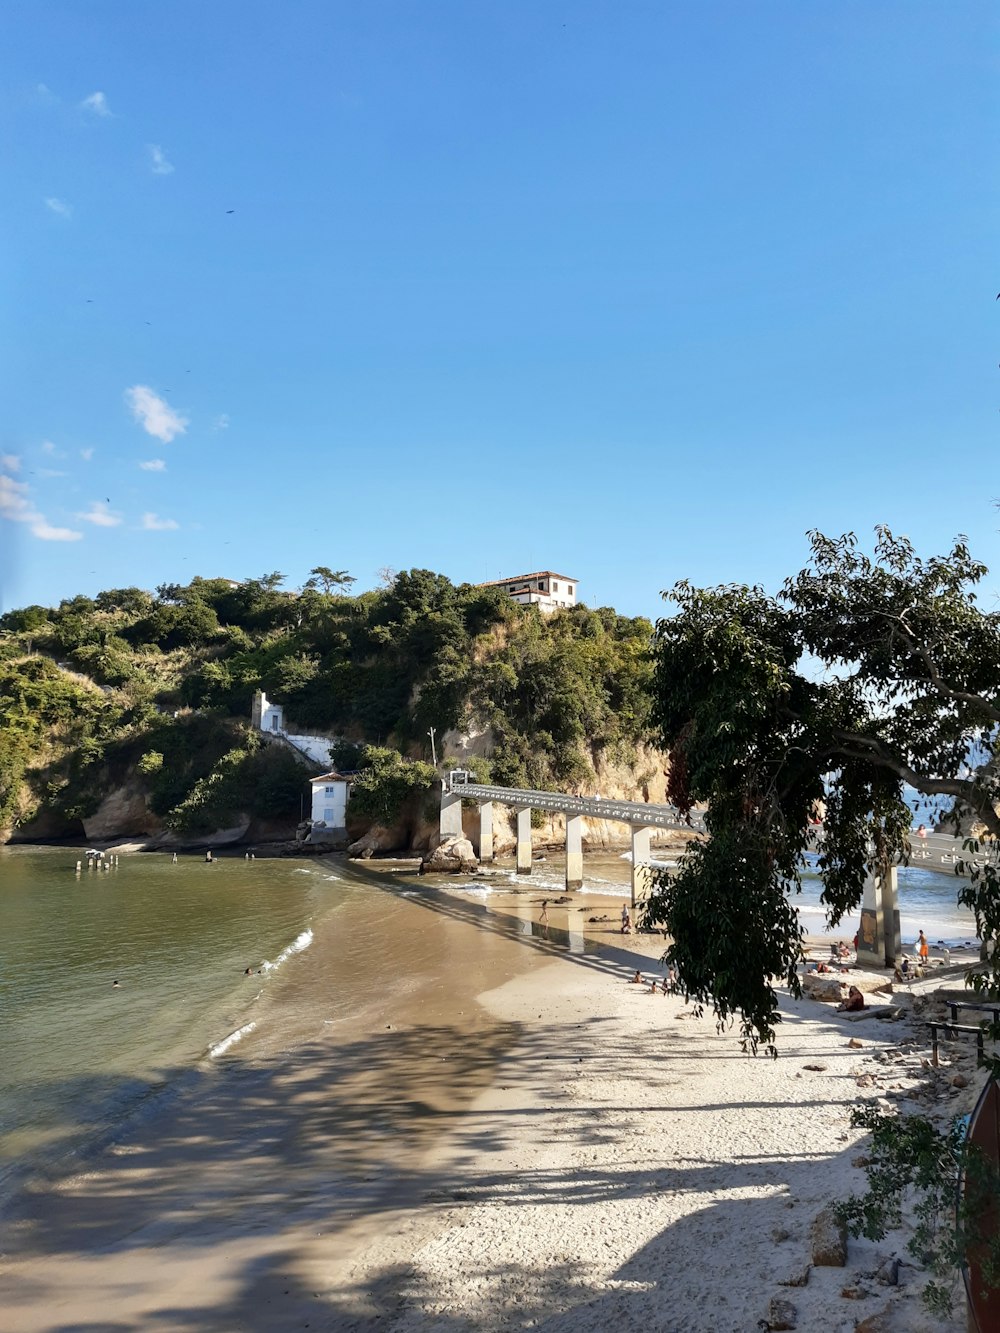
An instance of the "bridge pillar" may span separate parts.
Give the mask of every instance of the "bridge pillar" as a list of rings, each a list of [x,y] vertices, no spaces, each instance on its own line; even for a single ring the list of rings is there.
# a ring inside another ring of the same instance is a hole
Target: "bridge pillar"
[[[893,967],[902,951],[898,899],[897,869],[894,865],[883,878],[869,873],[864,885],[857,957],[859,965],[876,968]]]
[[[650,856],[650,840],[653,828],[631,826],[631,901],[633,909],[650,896],[652,873],[652,868],[647,863]]]
[[[479,807],[479,842],[478,855],[481,863],[492,863],[494,859],[493,814],[493,804],[489,801],[482,801]]]
[[[460,794],[448,791],[442,779],[439,832],[442,840],[452,836],[463,837],[462,814],[462,798]]]
[[[582,816],[573,816],[566,814],[565,887],[567,892],[579,891],[583,886]]]
[[[532,865],[532,850],[531,807],[525,807],[517,810],[516,815],[517,828],[516,837],[516,874],[521,875],[527,875],[531,873]]]

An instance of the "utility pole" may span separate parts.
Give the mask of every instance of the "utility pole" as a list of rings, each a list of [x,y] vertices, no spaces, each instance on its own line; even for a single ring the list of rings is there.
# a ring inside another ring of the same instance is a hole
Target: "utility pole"
[[[432,750],[432,761],[435,768],[437,767],[436,749],[435,742],[435,735],[436,729],[432,726],[429,731],[428,734],[430,738]]]

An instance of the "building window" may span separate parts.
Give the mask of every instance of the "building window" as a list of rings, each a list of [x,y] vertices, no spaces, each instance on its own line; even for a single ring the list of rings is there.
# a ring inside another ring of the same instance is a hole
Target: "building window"
[[[545,591],[545,585],[544,580],[537,580],[537,586],[539,591]]]
[[[509,593],[513,594],[515,591],[515,585],[510,585],[508,589]]]
[[[569,584],[571,585],[567,585],[567,591],[570,596],[574,595],[573,594],[573,585]]]
[[[334,793],[334,787],[328,785],[325,789],[325,794],[331,797]]]
[[[558,591],[558,582],[553,579],[552,586],[552,593]]]

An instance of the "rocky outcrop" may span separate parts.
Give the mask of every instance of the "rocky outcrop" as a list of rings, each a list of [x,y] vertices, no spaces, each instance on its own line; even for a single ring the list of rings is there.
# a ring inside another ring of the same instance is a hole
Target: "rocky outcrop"
[[[231,827],[202,834],[181,834],[168,831],[159,834],[149,843],[154,849],[171,850],[186,848],[212,848],[230,845],[244,840],[251,823],[250,815],[241,815],[237,823]]]
[[[398,825],[387,827],[375,824],[366,833],[348,846],[347,851],[348,856],[355,859],[368,859],[375,854],[401,850],[410,845],[406,826]]]
[[[99,842],[122,837],[143,837],[161,833],[163,824],[148,808],[144,791],[136,785],[127,784],[110,792],[101,802],[96,812],[83,820],[85,835],[90,842]]]
[[[445,838],[425,854],[421,864],[421,872],[446,873],[469,873],[478,869],[478,862],[469,839],[454,835]]]

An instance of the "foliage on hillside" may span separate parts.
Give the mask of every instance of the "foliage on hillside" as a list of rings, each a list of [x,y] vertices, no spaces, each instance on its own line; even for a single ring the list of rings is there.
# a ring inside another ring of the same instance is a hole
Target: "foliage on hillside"
[[[584,784],[598,755],[625,761],[647,729],[650,622],[579,606],[545,619],[533,608],[521,608],[500,589],[460,585],[424,569],[401,573],[384,589],[348,596],[349,574],[321,569],[298,593],[283,591],[280,573],[242,582],[196,578],[186,585],[164,584],[153,593],[131,587],[67,599],[54,608],[28,607],[0,617],[0,828],[41,803],[73,819],[92,812],[104,792],[128,777],[145,787],[150,807],[171,827],[194,832],[252,806],[274,814],[297,814],[302,775],[275,751],[258,752],[245,726],[254,690],[264,688],[302,729],[323,731],[369,747],[360,763],[381,776],[359,784],[354,808],[374,816],[403,780],[397,761],[378,757],[385,749],[415,760],[430,759],[427,731],[488,725],[496,741],[490,764],[495,779],[511,785]],[[410,793],[423,789],[426,773],[406,767]]]

